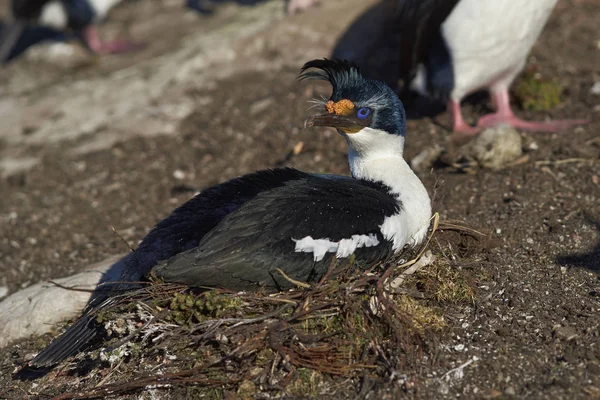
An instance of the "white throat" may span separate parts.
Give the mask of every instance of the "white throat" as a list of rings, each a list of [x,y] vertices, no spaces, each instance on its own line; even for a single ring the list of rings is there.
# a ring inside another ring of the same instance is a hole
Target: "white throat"
[[[349,158],[349,163],[352,174],[355,178],[381,182],[389,187],[400,203],[400,212],[392,216],[386,218],[380,228],[385,238],[393,242],[393,249],[399,252],[406,244],[414,246],[422,242],[427,233],[432,212],[430,199],[427,191],[422,182],[411,169],[403,157],[404,138],[398,135],[393,135],[367,128],[355,134],[348,134],[347,139],[350,145]]]

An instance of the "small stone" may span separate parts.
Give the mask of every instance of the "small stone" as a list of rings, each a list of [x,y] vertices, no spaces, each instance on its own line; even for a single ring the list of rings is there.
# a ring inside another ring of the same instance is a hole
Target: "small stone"
[[[9,292],[9,291],[8,287],[4,286],[0,287],[0,299],[6,296]]]
[[[215,337],[215,339],[219,342],[223,344],[227,344],[229,341],[229,339],[225,335],[221,333],[217,333]]]
[[[457,351],[464,351],[465,349],[465,345],[463,344],[459,344],[454,347],[454,349]]]
[[[595,95],[600,95],[600,81],[598,81],[594,83],[590,89],[590,94]]]
[[[239,386],[237,392],[239,394],[243,396],[250,396],[255,394],[256,392],[256,386],[253,382],[248,380],[244,380]]]
[[[445,382],[441,382],[439,387],[438,389],[439,393],[443,395],[447,395],[449,392],[449,387]]]
[[[513,128],[507,125],[502,125],[497,127],[485,130],[472,141],[467,144],[471,149],[471,153],[478,163],[484,167],[492,169],[500,169],[515,161],[522,156],[522,139],[518,132]]]
[[[433,144],[435,145],[426,148],[411,160],[411,166],[414,171],[421,172],[426,171],[431,168],[438,159],[444,150],[439,144]]]
[[[173,172],[173,177],[178,180],[182,180],[185,179],[186,175],[182,170],[178,169]]]
[[[577,334],[572,328],[565,326],[558,325],[553,327],[553,333],[556,338],[562,340],[570,341],[574,339],[578,336]]]
[[[504,393],[509,396],[515,396],[516,394],[516,389],[512,386],[510,386],[505,389]]]

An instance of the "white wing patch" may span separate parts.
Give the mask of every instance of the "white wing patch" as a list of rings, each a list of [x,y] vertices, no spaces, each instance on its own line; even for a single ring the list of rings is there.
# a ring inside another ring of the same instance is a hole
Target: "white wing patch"
[[[321,261],[327,252],[336,252],[336,258],[346,258],[353,254],[357,248],[367,247],[371,247],[379,245],[379,241],[377,238],[376,234],[361,235],[357,234],[349,238],[342,239],[338,242],[335,242],[328,239],[313,239],[310,235],[301,239],[291,239],[296,243],[295,252],[312,252],[313,254],[314,261]]]

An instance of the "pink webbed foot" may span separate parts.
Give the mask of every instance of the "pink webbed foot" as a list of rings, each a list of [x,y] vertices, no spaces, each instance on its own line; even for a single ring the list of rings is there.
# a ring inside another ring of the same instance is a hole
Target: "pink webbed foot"
[[[590,121],[584,120],[558,120],[534,122],[535,121],[525,121],[513,115],[507,115],[499,113],[495,113],[493,114],[485,115],[479,119],[477,126],[481,128],[487,128],[497,126],[501,124],[507,124],[515,128],[531,132],[542,132],[555,133],[566,129],[571,126],[588,123]]]
[[[508,88],[502,88],[502,89],[491,92],[492,100],[498,111],[495,113],[486,115],[480,118],[477,124],[478,128],[484,128],[493,127],[502,124],[508,124],[515,128],[527,131],[536,132],[550,132],[552,133],[564,130],[573,125],[584,124],[589,121],[583,120],[561,120],[537,122],[531,122],[522,120],[515,116],[510,106]]]
[[[85,43],[89,48],[92,51],[97,54],[118,54],[132,52],[139,50],[145,47],[145,44],[131,42],[123,40],[105,41],[100,39],[96,26],[91,25],[83,30],[82,36]]]

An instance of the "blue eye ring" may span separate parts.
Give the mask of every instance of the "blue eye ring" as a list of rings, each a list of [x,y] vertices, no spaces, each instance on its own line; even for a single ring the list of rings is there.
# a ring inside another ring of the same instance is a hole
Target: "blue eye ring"
[[[367,118],[370,114],[371,113],[371,109],[366,107],[362,107],[357,110],[357,116],[359,119],[363,119]]]

